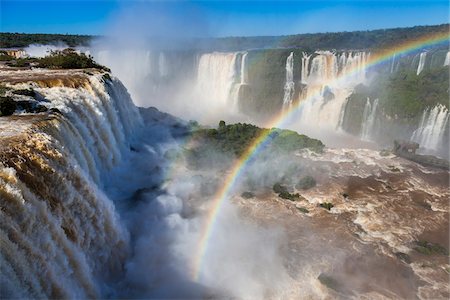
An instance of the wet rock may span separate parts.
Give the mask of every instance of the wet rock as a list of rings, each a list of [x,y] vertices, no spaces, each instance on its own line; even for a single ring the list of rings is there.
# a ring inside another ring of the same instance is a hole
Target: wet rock
[[[58,114],[62,115],[62,112],[57,108],[50,108],[49,111],[51,113]]]
[[[37,103],[36,101],[20,100],[21,101],[16,101],[17,107],[17,109],[25,111],[27,113],[37,113],[44,112],[48,111],[48,108],[44,106]]]
[[[3,116],[8,116],[13,114],[17,108],[17,103],[10,97],[0,97],[0,117]]]
[[[342,291],[341,290],[339,286],[339,284],[334,278],[330,276],[325,274],[326,273],[321,273],[318,277],[319,282],[328,288],[338,292]]]
[[[254,198],[255,196],[252,192],[246,191],[242,193],[241,196],[243,198],[247,199]]]
[[[313,177],[308,175],[309,176],[306,176],[302,177],[295,187],[298,189],[305,190],[312,188],[316,186],[316,182],[314,178]]]
[[[32,89],[21,89],[19,90],[13,90],[12,92],[13,94],[27,96],[35,98],[36,96],[36,92]]]
[[[411,259],[409,255],[405,253],[400,252],[396,252],[395,255],[397,258],[406,263],[409,264],[411,263]]]

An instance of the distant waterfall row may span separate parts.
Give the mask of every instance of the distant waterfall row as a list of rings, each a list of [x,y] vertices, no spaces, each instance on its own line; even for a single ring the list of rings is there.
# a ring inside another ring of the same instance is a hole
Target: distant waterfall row
[[[443,66],[450,66],[450,51],[446,52],[444,56],[441,50],[430,54],[428,51],[423,51],[412,56],[404,55],[393,55],[389,63],[389,72],[392,73],[396,72],[400,70],[400,68],[415,71],[416,75],[418,75],[426,69],[435,68]]]
[[[48,100],[50,106],[59,110],[39,122],[34,122],[31,130],[2,145],[0,160],[0,195],[3,207],[0,211],[1,262],[0,282],[3,296],[8,298],[99,298],[110,293],[109,287],[116,279],[113,274],[123,273],[123,263],[128,251],[128,235],[121,225],[111,202],[99,189],[107,182],[107,171],[114,167],[129,149],[130,139],[141,125],[141,119],[124,86],[116,80],[104,82],[100,75],[89,77],[81,88],[70,88],[57,85],[49,88],[33,87]]]

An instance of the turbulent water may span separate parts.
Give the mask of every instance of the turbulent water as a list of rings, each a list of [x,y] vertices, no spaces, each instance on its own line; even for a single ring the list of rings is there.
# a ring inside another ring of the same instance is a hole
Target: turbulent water
[[[192,278],[192,261],[196,259],[206,214],[210,210],[215,193],[222,185],[228,171],[213,166],[217,160],[234,163],[214,152],[206,159],[211,163],[203,168],[192,168],[184,154],[190,146],[186,122],[152,108],[137,110],[123,84],[102,74],[68,71],[31,70],[0,73],[0,77],[16,89],[32,87],[44,99],[43,104],[52,109],[49,113],[23,114],[0,118],[0,180],[1,296],[7,298],[229,298],[248,299],[365,297],[372,298],[440,298],[449,296],[446,256],[425,256],[414,252],[415,242],[421,238],[440,243],[448,236],[448,172],[425,168],[389,154],[385,155],[369,150],[327,149],[322,153],[300,151],[286,156],[256,157],[245,169],[230,199],[222,205],[208,242],[198,281]],[[302,65],[311,65],[304,78],[308,95],[314,86],[322,90],[320,96],[302,101],[322,101],[323,109],[328,109],[326,101],[340,96],[338,86],[321,86],[343,72],[362,67],[365,57],[363,53],[336,54],[324,51],[310,60],[305,54]],[[203,72],[214,72],[215,67],[228,69],[221,76],[238,87],[248,83],[247,52],[236,54],[204,54]],[[272,192],[272,185],[280,180],[290,184],[290,190],[302,194],[298,201],[286,201]],[[447,114],[436,128],[448,125],[448,112],[438,106],[423,116],[424,129],[433,120],[430,114]],[[298,189],[295,184],[300,177],[307,174],[316,177],[317,186],[308,190]],[[367,103],[367,132],[373,128],[377,101]],[[350,87],[365,78],[357,72],[345,80]],[[232,102],[230,86],[222,91],[225,103]],[[163,71],[167,62],[165,56],[158,56],[158,68]],[[328,211],[318,204],[331,201],[335,206]],[[252,199],[240,196],[242,191],[252,191]]]
[[[2,138],[0,149],[0,195],[2,200],[1,219],[1,271],[2,297],[35,298],[96,298],[109,293],[108,286],[122,270],[127,251],[128,235],[120,223],[112,203],[99,188],[105,184],[108,172],[122,159],[123,152],[127,150],[133,131],[141,125],[140,118],[124,87],[116,81],[104,85],[100,77],[91,76],[85,83],[85,88],[76,89],[59,86],[48,88],[35,88],[50,101],[49,105],[60,110],[65,116],[55,113],[47,117],[38,116],[36,121],[30,116],[28,122],[34,123],[31,127],[9,138]],[[7,133],[17,122],[9,119],[4,121],[2,131]]]

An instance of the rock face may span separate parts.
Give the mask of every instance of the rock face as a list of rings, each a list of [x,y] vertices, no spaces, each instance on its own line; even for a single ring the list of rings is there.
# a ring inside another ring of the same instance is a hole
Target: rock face
[[[414,153],[419,147],[418,143],[399,140],[394,140],[394,147],[393,151],[396,155],[418,163],[425,166],[433,167],[448,170],[450,170],[450,165],[448,160],[443,159],[430,155],[421,155]]]
[[[13,114],[17,107],[16,103],[12,98],[8,97],[0,97],[0,117],[3,116],[8,116]]]

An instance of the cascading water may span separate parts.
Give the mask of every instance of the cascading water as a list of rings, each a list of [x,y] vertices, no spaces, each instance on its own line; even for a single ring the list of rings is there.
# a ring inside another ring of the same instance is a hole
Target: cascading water
[[[209,102],[214,102],[221,107],[232,107],[232,111],[238,112],[239,90],[241,86],[247,84],[248,77],[246,68],[247,52],[223,53],[215,52],[201,55],[198,65],[197,76],[197,90],[201,98],[208,98]]]
[[[373,134],[374,127],[375,123],[377,110],[378,106],[378,99],[376,99],[371,103],[369,98],[367,98],[367,100],[365,108],[363,114],[363,120],[361,132],[361,139],[363,140],[370,141]]]
[[[450,64],[450,51],[448,52],[447,52],[444,63],[444,66],[449,66]]]
[[[301,71],[301,82],[302,84],[306,84],[307,82],[308,73],[309,69],[310,59],[312,55],[308,55],[306,52],[302,52]]]
[[[338,54],[328,51],[317,51],[311,62],[311,66],[308,73],[308,67],[309,57],[305,54],[302,59],[302,65],[305,68],[301,80],[307,85],[300,97],[300,102],[303,102],[298,120],[302,125],[326,128],[334,130],[340,126],[343,112],[347,98],[350,94],[354,86],[365,81],[365,69],[368,56],[365,52],[345,52]],[[339,77],[339,82],[336,81]]]
[[[414,132],[411,138],[411,140],[416,142],[420,144],[420,147],[427,149],[438,150],[442,147],[443,138],[447,129],[448,134],[449,115],[449,111],[444,105],[438,105],[430,109],[427,109],[423,114],[420,122],[418,128]]]
[[[295,53],[291,52],[286,61],[286,80],[284,88],[283,107],[283,108],[287,108],[291,106],[292,104],[293,99],[295,91],[295,84],[293,78],[294,78],[293,74],[294,58],[294,54]]]
[[[102,187],[107,180],[107,171],[112,169],[129,149],[132,133],[143,125],[141,119],[122,83],[114,80],[104,83],[102,76],[89,76],[80,88],[59,87],[33,87],[49,101],[47,105],[60,111],[47,116],[39,115],[29,117],[30,128],[10,139],[2,139],[0,159],[0,196],[3,205],[0,211],[1,264],[0,281],[3,296],[15,298],[99,298],[110,293],[116,279],[113,274],[120,274],[128,251],[128,234],[120,223],[112,203],[98,187]]]
[[[425,64],[427,53],[425,52],[421,52],[423,53],[420,53],[419,59],[419,63],[417,68],[416,75],[418,75],[423,71]]]

